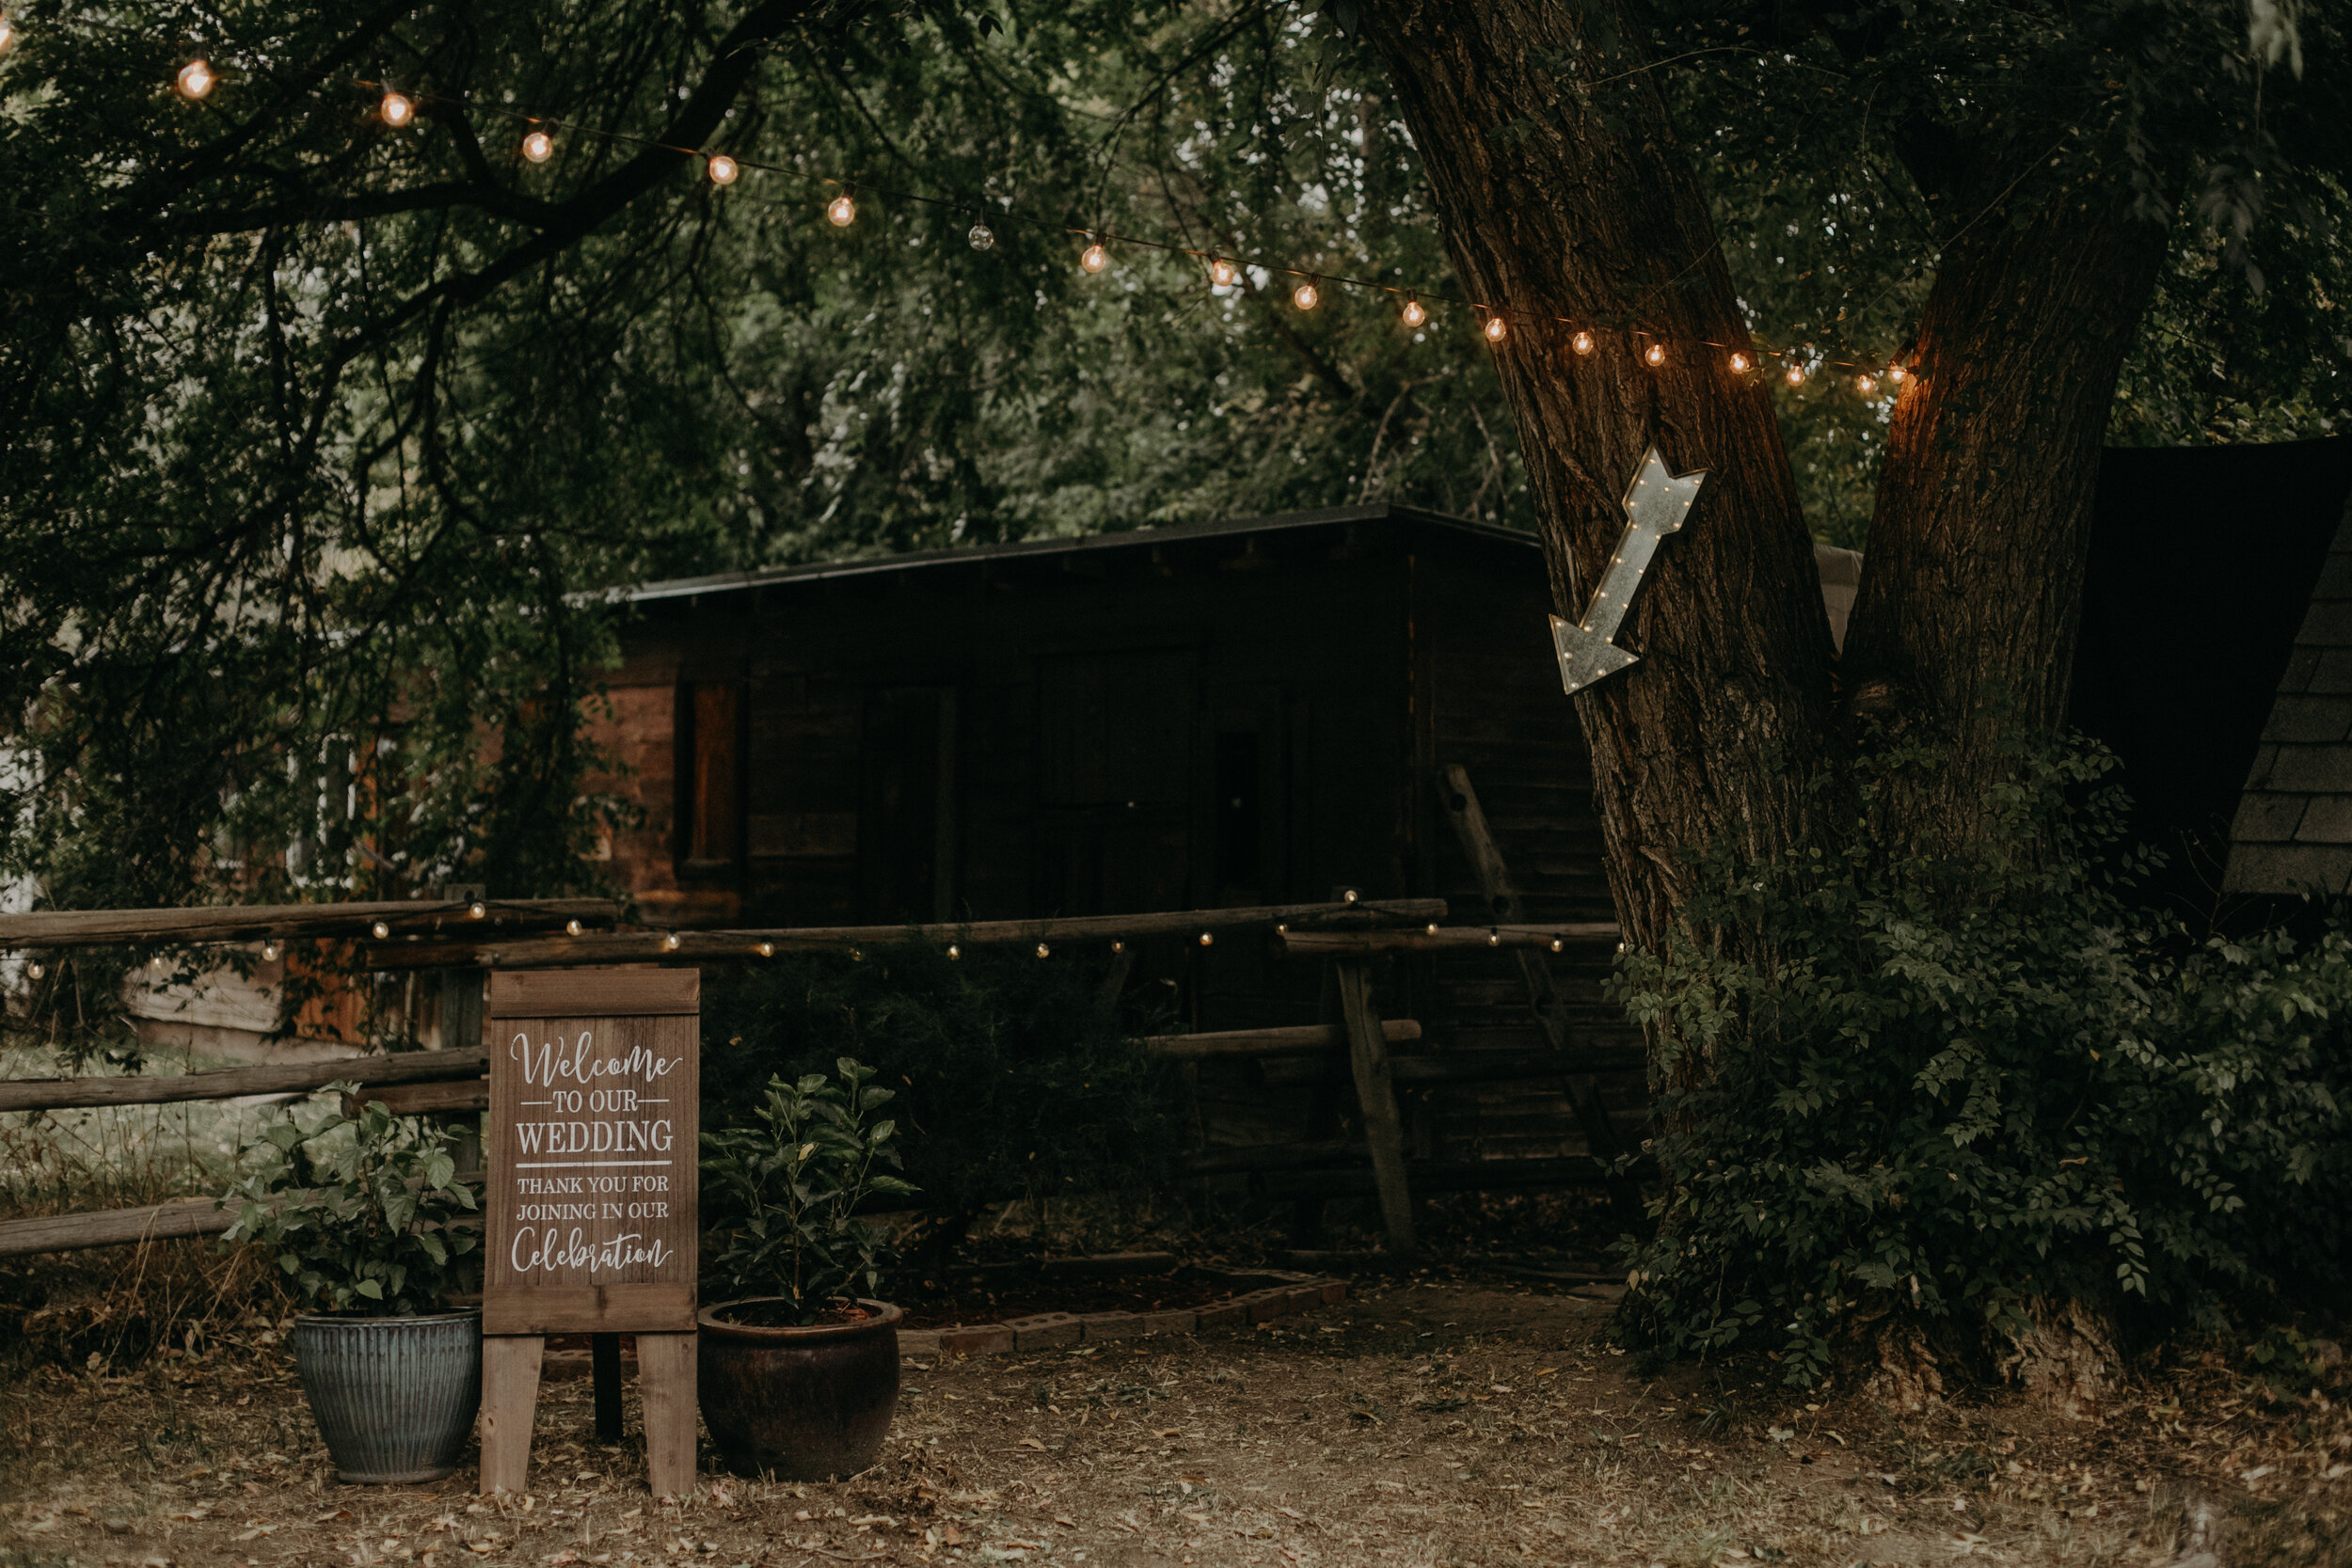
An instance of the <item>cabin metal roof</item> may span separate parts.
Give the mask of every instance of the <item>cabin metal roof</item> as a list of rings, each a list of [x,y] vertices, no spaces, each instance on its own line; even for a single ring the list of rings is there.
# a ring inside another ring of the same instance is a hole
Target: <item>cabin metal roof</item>
[[[2348,499],[2296,636],[2233,821],[2223,893],[2280,894],[2316,892],[2331,895],[2352,891],[2352,501]]]
[[[643,585],[618,595],[626,602],[644,603],[800,583],[1053,556],[1077,556],[1263,534],[1331,528],[1366,523],[1401,523],[1535,550],[1539,543],[1533,532],[1409,507],[1381,503],[1109,531],[1083,536],[990,544],[666,580]]]

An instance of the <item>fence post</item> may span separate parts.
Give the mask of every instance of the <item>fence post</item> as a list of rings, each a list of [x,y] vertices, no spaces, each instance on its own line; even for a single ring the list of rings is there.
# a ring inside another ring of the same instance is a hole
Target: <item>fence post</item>
[[[1405,1163],[1402,1131],[1382,1022],[1372,1001],[1369,964],[1364,958],[1334,959],[1333,971],[1375,1179],[1391,1253],[1403,1258],[1415,1250],[1412,1207]]]

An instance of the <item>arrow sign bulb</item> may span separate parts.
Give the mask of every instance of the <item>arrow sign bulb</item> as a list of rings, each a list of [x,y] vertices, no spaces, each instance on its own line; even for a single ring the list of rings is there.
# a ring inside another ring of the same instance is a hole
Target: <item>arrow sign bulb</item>
[[[1636,662],[1637,657],[1614,645],[1613,637],[1662,537],[1680,529],[1708,473],[1702,469],[1680,475],[1670,474],[1657,448],[1652,445],[1622,502],[1629,523],[1581,622],[1572,625],[1557,614],[1549,618],[1565,689],[1570,694]]]

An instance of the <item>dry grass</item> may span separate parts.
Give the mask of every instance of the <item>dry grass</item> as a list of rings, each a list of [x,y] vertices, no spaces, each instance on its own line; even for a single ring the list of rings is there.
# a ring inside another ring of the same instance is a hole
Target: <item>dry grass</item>
[[[261,1306],[275,1310],[281,1300],[251,1258],[225,1255],[201,1241],[31,1258],[0,1258],[0,1352],[21,1358],[61,1360],[90,1370],[116,1370],[142,1360],[163,1345],[199,1350],[209,1336]],[[0,1219],[103,1211],[226,1191],[239,1149],[291,1095],[230,1101],[77,1109],[0,1116]],[[14,1048],[0,1052],[0,1077],[37,1077],[57,1069],[47,1052]],[[200,1070],[220,1063],[182,1053],[149,1063],[149,1071]]]
[[[2298,1566],[2352,1562],[2351,1433],[2337,1404],[2307,1399],[2267,1404],[2219,1363],[2187,1362],[2095,1423],[2064,1423],[2010,1400],[1954,1405],[1917,1421],[1893,1421],[1859,1399],[1800,1400],[1754,1379],[1687,1367],[1644,1381],[1605,1338],[1606,1304],[1471,1278],[1368,1284],[1349,1305],[1242,1332],[909,1368],[898,1421],[882,1463],[848,1483],[801,1486],[709,1477],[690,1501],[662,1506],[645,1495],[637,1444],[594,1442],[586,1384],[550,1385],[542,1402],[534,1490],[525,1499],[475,1499],[469,1471],[429,1489],[366,1489],[333,1483],[275,1329],[249,1329],[119,1378],[46,1370],[0,1394],[0,1564],[336,1564],[591,1563],[1042,1562],[1104,1568],[1542,1562],[1717,1568],[1772,1561],[1842,1568],[1858,1563],[2158,1564],[2195,1545],[2200,1507],[2223,1561]]]
[[[74,1109],[0,1116],[0,1219],[129,1207],[223,1190],[230,1179],[237,1151],[291,1095],[236,1101]],[[56,1060],[46,1051],[16,1047],[0,1050],[0,1078],[36,1078],[57,1072]],[[148,1063],[148,1075],[163,1077],[232,1063],[176,1052]]]

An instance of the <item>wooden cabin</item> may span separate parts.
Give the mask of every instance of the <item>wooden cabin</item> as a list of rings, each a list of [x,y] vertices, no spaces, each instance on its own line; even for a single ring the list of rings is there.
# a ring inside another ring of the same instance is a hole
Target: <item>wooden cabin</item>
[[[2107,451],[2102,463],[2072,691],[2072,721],[2113,750],[2133,805],[2131,837],[2162,851],[2166,861],[2142,887],[2149,900],[2199,931],[2214,922],[2234,929],[2300,916],[2306,893],[2333,896],[2352,891],[2352,437],[2293,442]]]
[[[1444,766],[1466,768],[1531,922],[1612,919],[1584,747],[1550,649],[1545,569],[1531,535],[1395,506],[1377,505],[655,583],[640,590],[601,736],[630,769],[612,782],[642,813],[609,847],[613,867],[648,919],[684,926],[786,926],[1035,917],[1310,901],[1351,886],[1369,897],[1443,895],[1469,924],[1491,920],[1441,797]],[[1396,961],[1383,980],[1383,1010],[1422,1022],[1422,1052],[1465,1057],[1542,1050],[1523,977],[1507,953]],[[1583,1145],[1556,1083],[1488,1080],[1411,1090],[1407,1130],[1417,1155],[1437,1162],[1581,1154]],[[1135,983],[1173,981],[1187,1026],[1199,1031],[1316,1021],[1322,976],[1236,942],[1211,950],[1169,942],[1146,953]],[[1638,1039],[1600,995],[1606,951],[1551,959],[1581,1029],[1581,1068],[1606,1069],[1605,1099],[1632,1139],[1646,1117]],[[1204,1136],[1211,1142],[1279,1142],[1314,1130],[1317,1086],[1239,1064],[1203,1072]]]

